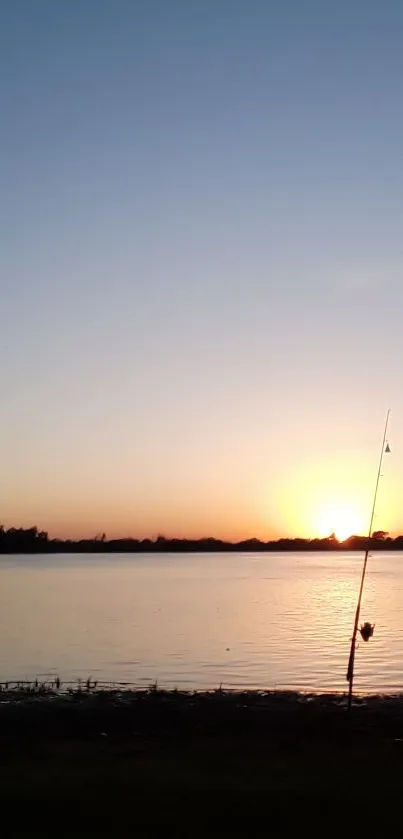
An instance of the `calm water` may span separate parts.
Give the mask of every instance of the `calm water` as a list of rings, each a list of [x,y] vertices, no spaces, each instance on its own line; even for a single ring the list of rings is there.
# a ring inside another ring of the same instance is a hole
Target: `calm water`
[[[57,674],[64,680],[92,677],[101,681],[125,681],[146,685],[157,680],[160,686],[197,687],[266,687],[345,690],[345,677],[362,557],[355,554],[297,554],[142,555],[15,557],[0,557],[0,680],[46,678]],[[361,618],[376,623],[374,638],[367,644],[361,642],[356,657],[357,690],[403,690],[403,554],[384,554],[370,558]]]

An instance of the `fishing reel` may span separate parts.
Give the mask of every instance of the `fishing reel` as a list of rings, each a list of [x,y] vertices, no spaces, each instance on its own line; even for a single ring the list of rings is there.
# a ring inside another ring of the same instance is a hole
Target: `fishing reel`
[[[373,636],[374,632],[375,624],[371,624],[370,622],[364,622],[366,623],[362,624],[359,630],[361,636],[364,642],[368,642],[371,637]]]

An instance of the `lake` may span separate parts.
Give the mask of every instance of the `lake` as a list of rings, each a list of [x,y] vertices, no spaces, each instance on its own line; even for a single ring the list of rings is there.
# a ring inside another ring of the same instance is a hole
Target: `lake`
[[[282,688],[312,690],[346,690],[345,675],[362,563],[362,554],[332,553],[191,554],[0,556],[0,680],[33,679],[47,680],[57,675],[65,682],[90,677],[101,682],[129,682],[142,687],[156,682],[162,687],[195,688]],[[369,643],[360,642],[356,657],[356,689],[363,691],[394,691],[402,689],[403,641],[403,553],[375,553],[369,560],[361,617],[376,624],[374,636]]]

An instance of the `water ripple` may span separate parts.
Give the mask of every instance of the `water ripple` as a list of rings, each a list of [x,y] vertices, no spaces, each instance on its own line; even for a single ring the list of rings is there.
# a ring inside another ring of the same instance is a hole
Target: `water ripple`
[[[209,688],[218,686],[272,688],[276,686],[320,690],[346,690],[345,675],[361,567],[361,556],[352,554],[271,554],[258,555],[172,555],[163,559],[151,556],[71,557],[34,557],[27,566],[0,557],[0,650],[1,680],[59,676],[66,680],[93,675],[104,681],[128,681],[143,684],[155,681],[168,687]],[[401,690],[401,663],[403,656],[403,555],[385,553],[371,557],[362,606],[362,618],[376,623],[373,640],[358,645],[356,659],[356,685],[361,691]]]

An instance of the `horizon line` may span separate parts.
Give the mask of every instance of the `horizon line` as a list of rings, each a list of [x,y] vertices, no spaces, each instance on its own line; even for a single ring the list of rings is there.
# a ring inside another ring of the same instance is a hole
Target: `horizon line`
[[[106,532],[100,532],[93,536],[73,537],[49,536],[48,532],[40,529],[35,524],[29,527],[13,526],[7,528],[0,524],[0,540],[15,535],[25,535],[42,542],[77,543],[91,542],[99,544],[107,544],[119,542],[132,542],[140,544],[188,543],[201,543],[212,542],[234,546],[250,543],[265,545],[271,545],[283,542],[328,542],[343,545],[353,540],[358,540],[393,541],[402,537],[403,533],[392,537],[389,531],[385,531],[379,528],[370,535],[362,533],[352,533],[344,539],[339,539],[334,532],[326,536],[283,536],[265,539],[253,536],[235,540],[212,536],[199,536],[195,537],[185,536],[167,536],[160,534],[153,536],[138,537],[130,535],[107,538]]]

